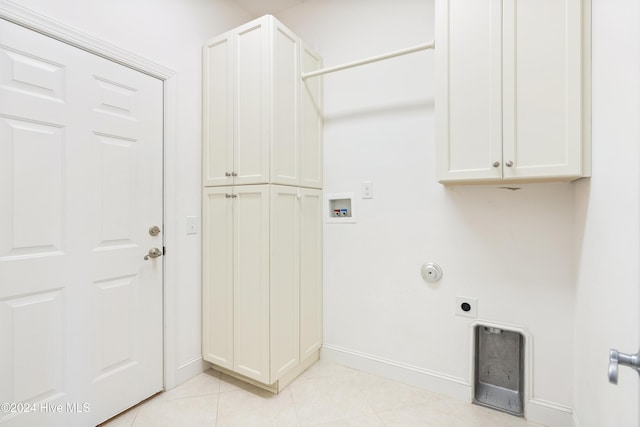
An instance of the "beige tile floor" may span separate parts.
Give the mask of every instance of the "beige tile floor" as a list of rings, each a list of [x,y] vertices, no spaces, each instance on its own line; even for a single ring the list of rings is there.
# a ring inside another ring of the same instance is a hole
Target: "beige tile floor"
[[[396,427],[539,427],[520,418],[478,406],[457,401],[442,395],[426,391],[358,371],[330,362],[320,361],[310,368],[279,394],[275,395],[212,370],[199,375],[174,389],[160,394],[135,407],[106,423],[101,427],[160,427],[164,426],[197,427],[247,427],[276,426],[289,427],[299,426],[330,427],[376,427],[383,426]]]

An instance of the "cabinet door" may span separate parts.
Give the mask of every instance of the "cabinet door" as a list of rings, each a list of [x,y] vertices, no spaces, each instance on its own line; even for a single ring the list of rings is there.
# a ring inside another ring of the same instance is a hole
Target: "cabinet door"
[[[233,369],[234,351],[233,327],[234,315],[233,306],[234,302],[233,269],[233,218],[232,199],[228,197],[232,192],[232,187],[204,188],[202,216],[203,220],[202,233],[203,303],[202,308],[203,328],[203,358],[207,361],[228,369]]]
[[[578,177],[582,175],[582,41],[582,0],[504,0],[504,55],[503,59],[504,91],[504,158],[505,164],[504,178],[556,178]]]
[[[322,257],[323,249],[322,245],[323,239],[322,214],[322,191],[313,189],[302,189],[302,197],[300,201],[300,346],[301,360],[305,359],[321,347],[322,341],[322,288],[323,270]]]
[[[265,384],[270,384],[269,364],[269,212],[269,185],[234,187],[233,207],[234,211],[233,233],[234,239],[234,264],[233,268],[234,276],[234,371]]]
[[[272,106],[269,110],[272,127],[271,142],[271,183],[298,186],[300,178],[300,165],[299,110],[299,95],[300,77],[298,56],[299,52],[299,39],[278,21],[273,18],[272,41],[273,48],[272,53]]]
[[[317,188],[322,188],[323,176],[323,120],[322,77],[318,76],[301,81],[300,102],[300,185],[304,187]],[[314,71],[322,68],[322,58],[307,46],[302,45],[300,51],[301,68],[303,73]]]
[[[299,348],[300,303],[299,280],[300,271],[299,262],[300,236],[299,232],[300,204],[301,193],[299,188],[274,185],[271,188],[271,266],[270,297],[271,355],[271,378],[272,382],[278,379],[299,364],[300,353]]]
[[[436,4],[436,34],[437,46],[435,50],[436,68],[436,134],[438,179],[442,182],[473,180],[498,180],[502,178],[502,148],[501,95],[502,5],[501,0],[439,0]]]
[[[269,179],[269,68],[271,63],[269,45],[270,19],[266,16],[236,29],[235,70],[235,93],[234,148],[234,184],[252,184],[267,183]]]
[[[233,68],[233,57],[234,45],[232,33],[228,33],[222,36],[212,39],[206,43],[203,49],[203,159],[202,167],[203,186],[231,185],[233,168],[233,143],[234,139],[233,128],[234,89]]]

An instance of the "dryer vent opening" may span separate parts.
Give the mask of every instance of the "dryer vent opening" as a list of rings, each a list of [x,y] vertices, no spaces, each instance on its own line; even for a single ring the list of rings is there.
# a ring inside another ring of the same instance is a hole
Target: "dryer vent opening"
[[[524,336],[518,332],[482,325],[475,327],[475,369],[474,392],[474,403],[519,416],[524,416]]]

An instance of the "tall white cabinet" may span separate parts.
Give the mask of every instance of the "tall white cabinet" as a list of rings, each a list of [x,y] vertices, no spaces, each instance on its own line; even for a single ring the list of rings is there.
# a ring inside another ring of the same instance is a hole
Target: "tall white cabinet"
[[[559,180],[568,181],[590,175],[590,105],[589,101],[590,69],[590,2],[586,0],[437,0],[436,17],[436,129],[438,178],[442,183]]]
[[[203,274],[203,358],[217,369],[276,392],[280,390],[318,359],[322,336],[322,78],[302,82],[300,73],[320,69],[322,59],[272,16],[265,16],[208,41],[204,46],[203,119]]]

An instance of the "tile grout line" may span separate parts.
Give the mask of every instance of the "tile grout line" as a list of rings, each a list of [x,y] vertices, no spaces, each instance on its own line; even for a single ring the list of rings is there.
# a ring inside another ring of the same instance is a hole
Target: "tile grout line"
[[[218,427],[219,417],[220,395],[223,392],[221,391],[222,385],[222,373],[218,371],[218,389],[216,405],[216,414],[215,423],[214,427]]]

